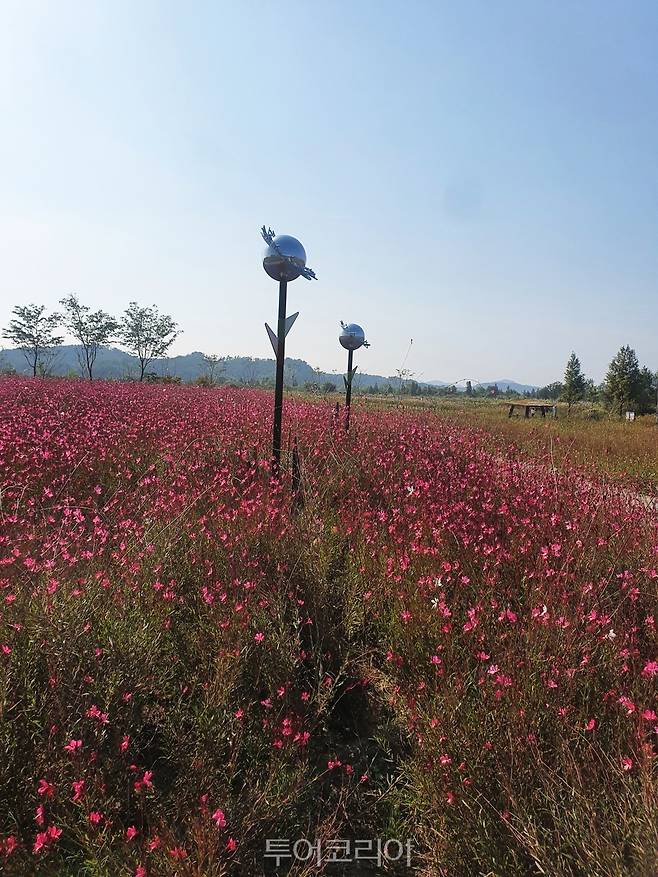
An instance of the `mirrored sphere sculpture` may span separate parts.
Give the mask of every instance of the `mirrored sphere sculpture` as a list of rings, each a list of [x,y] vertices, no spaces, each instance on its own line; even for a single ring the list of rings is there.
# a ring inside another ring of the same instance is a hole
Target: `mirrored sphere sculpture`
[[[306,265],[306,253],[300,241],[290,235],[277,235],[266,249],[263,258],[263,268],[270,277],[278,281],[291,281],[300,276]]]
[[[355,351],[365,344],[365,333],[361,326],[352,323],[343,326],[339,339],[340,343],[345,349]]]

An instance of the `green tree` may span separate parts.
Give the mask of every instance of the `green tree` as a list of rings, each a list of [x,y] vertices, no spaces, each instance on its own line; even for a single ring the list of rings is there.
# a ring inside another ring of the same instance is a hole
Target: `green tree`
[[[582,372],[580,362],[574,351],[572,352],[566,366],[561,397],[563,401],[567,402],[569,412],[573,403],[584,399],[586,388],[586,379]]]
[[[161,357],[167,352],[175,339],[181,333],[178,329],[178,325],[169,315],[161,315],[155,305],[151,307],[141,307],[135,302],[130,302],[124,314],[120,328],[120,340],[128,352],[137,357],[140,367],[140,375],[139,380],[143,381],[147,367],[155,359]]]
[[[47,374],[52,364],[57,347],[62,343],[63,338],[55,334],[55,330],[61,324],[61,316],[57,311],[47,316],[45,306],[41,305],[30,304],[23,306],[15,306],[12,311],[14,317],[4,331],[3,336],[9,340],[23,353],[34,376],[38,374]]]
[[[638,396],[637,400],[638,409],[638,413],[645,414],[656,410],[656,397],[657,387],[656,382],[657,376],[648,367],[643,367],[640,371],[640,376]]]
[[[71,294],[60,301],[65,311],[64,324],[80,345],[76,353],[82,371],[91,382],[93,378],[93,370],[99,349],[110,343],[117,332],[120,324],[115,318],[102,310],[92,311],[88,306],[81,304],[76,294]]]
[[[639,365],[635,351],[627,345],[622,347],[610,363],[605,380],[605,393],[609,408],[620,416],[627,410],[633,410],[638,407],[642,393],[642,379]]]
[[[588,402],[593,404],[599,401],[601,390],[595,383],[593,379],[590,378],[585,380],[585,395],[584,397]]]
[[[563,393],[564,388],[562,382],[554,382],[546,386],[539,388],[536,392],[536,398],[541,399],[547,399],[553,401],[557,401]]]

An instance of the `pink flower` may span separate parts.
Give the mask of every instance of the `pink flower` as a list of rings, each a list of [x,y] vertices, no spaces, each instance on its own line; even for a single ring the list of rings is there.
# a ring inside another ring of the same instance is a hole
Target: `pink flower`
[[[82,747],[82,740],[71,739],[64,747],[65,750],[72,754]]]
[[[55,787],[49,783],[44,779],[41,779],[38,786],[37,790],[38,794],[42,796],[53,797],[55,791]]]
[[[629,698],[625,696],[618,697],[618,702],[624,707],[628,716],[635,712],[636,706]]]
[[[255,634],[254,639],[257,643],[260,643],[264,641],[265,637],[263,633],[259,632]]]
[[[647,676],[651,675],[655,675],[658,671],[658,661],[648,661],[642,671],[642,674]]]
[[[80,779],[82,780],[73,781],[72,786],[74,794],[71,801],[76,802],[81,798],[85,785],[85,779]]]
[[[107,724],[109,720],[108,714],[102,712],[94,703],[86,712],[85,716],[92,718],[96,718],[99,722],[103,724]]]
[[[48,844],[49,840],[48,832],[44,832],[46,831],[37,833],[34,843],[32,851],[34,853],[38,853]]]
[[[596,726],[596,720],[592,718],[587,722],[585,726],[585,730],[590,731],[594,730]]]
[[[237,848],[237,844],[233,837],[229,837],[228,841],[227,842],[226,847],[229,851],[233,851]]]
[[[215,822],[218,828],[224,828],[226,825],[226,821],[224,812],[220,809],[218,809],[212,814],[212,818]]]
[[[128,842],[132,840],[139,833],[135,826],[129,826],[126,831],[126,841]]]
[[[128,735],[124,735],[121,742],[120,746],[120,750],[122,753],[127,751],[129,747],[130,742],[130,738]]]
[[[628,757],[621,758],[621,764],[624,771],[629,771],[633,768],[633,763],[632,759]]]
[[[91,811],[88,815],[88,819],[92,824],[96,825],[100,824],[103,819],[103,817],[101,813],[97,811]]]
[[[141,865],[138,865],[135,872],[134,877],[147,877],[147,872],[145,867]]]
[[[135,790],[138,791],[143,787],[149,788],[149,789],[153,788],[152,778],[153,772],[146,770],[140,780],[135,781],[134,786]]]
[[[46,830],[37,834],[33,847],[33,853],[37,853],[46,848],[53,843],[58,840],[62,833],[61,829],[54,826],[49,826]]]

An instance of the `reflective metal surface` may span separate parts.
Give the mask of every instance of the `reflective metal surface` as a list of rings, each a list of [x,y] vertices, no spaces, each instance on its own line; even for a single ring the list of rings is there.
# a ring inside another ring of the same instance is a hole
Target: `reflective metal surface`
[[[306,265],[306,253],[300,241],[289,235],[276,235],[264,253],[263,262],[264,269],[269,276],[278,281],[292,281],[301,275]]]
[[[341,323],[342,329],[339,339],[340,344],[346,349],[353,351],[358,349],[366,343],[364,330],[357,324],[345,324]]]

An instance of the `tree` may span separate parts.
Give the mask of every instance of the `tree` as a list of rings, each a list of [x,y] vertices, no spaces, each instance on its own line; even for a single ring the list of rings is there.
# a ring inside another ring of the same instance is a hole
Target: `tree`
[[[72,294],[61,300],[65,313],[64,322],[69,331],[79,343],[79,348],[76,353],[82,371],[92,382],[93,378],[93,368],[100,348],[110,343],[119,328],[119,322],[103,310],[93,311],[87,306],[80,303],[76,295]]]
[[[589,403],[594,404],[599,401],[601,390],[595,383],[593,379],[589,378],[585,380],[585,395],[584,397]]]
[[[622,347],[610,363],[605,380],[605,394],[609,407],[620,416],[626,411],[634,409],[641,395],[641,387],[642,383],[639,365],[635,351],[627,345]]]
[[[567,402],[569,413],[574,402],[582,400],[585,396],[586,384],[586,379],[582,372],[580,362],[574,351],[572,352],[568,360],[565,371],[562,394],[563,401]]]
[[[53,333],[61,321],[61,315],[56,312],[46,316],[44,305],[29,304],[24,306],[15,306],[12,311],[14,317],[4,331],[3,336],[9,340],[23,353],[34,376],[38,373],[47,374],[54,358],[55,350],[62,342],[63,338]]]
[[[161,315],[155,305],[151,307],[141,307],[135,302],[130,302],[124,314],[120,327],[120,338],[129,353],[137,357],[140,365],[140,375],[139,380],[143,382],[146,369],[153,360],[163,356],[180,333],[177,323],[169,315]]]
[[[564,389],[562,382],[554,382],[546,386],[537,389],[536,394],[536,398],[541,399],[547,399],[555,402],[562,394]]]
[[[469,380],[467,380],[466,385],[466,389],[465,391],[467,396],[472,396],[473,394],[472,382]]]
[[[226,357],[222,357],[212,354],[203,354],[203,361],[206,368],[206,378],[209,385],[213,386],[215,382],[215,377],[216,373],[223,374],[226,369],[225,363]]]
[[[399,395],[402,395],[404,392],[404,388],[406,381],[410,380],[415,375],[410,369],[401,368],[396,370],[396,374],[399,380]]]
[[[640,371],[640,377],[638,391],[638,395],[636,400],[638,407],[638,413],[645,414],[656,410],[656,399],[657,387],[656,380],[657,376],[646,367],[643,367]]]

